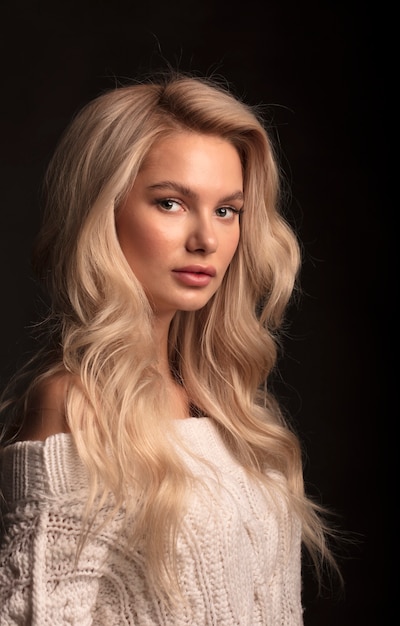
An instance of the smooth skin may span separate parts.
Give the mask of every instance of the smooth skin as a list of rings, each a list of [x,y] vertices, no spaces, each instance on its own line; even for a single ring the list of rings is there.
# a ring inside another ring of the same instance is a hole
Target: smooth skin
[[[218,137],[188,132],[181,132],[168,137],[153,147],[135,181],[133,188],[116,216],[116,227],[121,248],[133,272],[144,288],[157,318],[165,321],[168,325],[177,310],[197,310],[204,306],[219,287],[238,245],[240,232],[239,214],[243,206],[243,184],[241,163],[236,149],[227,141]],[[194,266],[197,272],[181,272],[178,270]],[[203,269],[210,272],[209,279],[205,278]],[[203,274],[197,278],[190,273]]]

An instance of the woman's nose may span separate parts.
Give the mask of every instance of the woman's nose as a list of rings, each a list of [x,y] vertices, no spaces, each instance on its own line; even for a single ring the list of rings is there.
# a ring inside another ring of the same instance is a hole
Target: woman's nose
[[[215,231],[215,227],[213,224],[212,217],[197,216],[191,225],[187,239],[186,246],[187,250],[191,252],[199,252],[205,254],[209,254],[214,252],[217,250],[218,244],[217,236]]]

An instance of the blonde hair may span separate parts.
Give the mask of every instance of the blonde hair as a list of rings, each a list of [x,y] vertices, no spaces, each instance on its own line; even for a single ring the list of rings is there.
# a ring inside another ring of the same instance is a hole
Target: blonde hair
[[[46,204],[43,222],[35,250],[35,269],[50,291],[53,358],[24,394],[24,404],[40,380],[66,369],[80,382],[69,390],[66,406],[67,422],[92,479],[87,521],[93,520],[100,504],[95,504],[99,492],[103,501],[111,492],[116,510],[123,506],[128,519],[134,517],[131,533],[132,546],[145,539],[149,578],[161,592],[176,588],[175,540],[184,507],[188,476],[177,454],[167,445],[164,434],[168,415],[163,381],[158,372],[152,326],[152,312],[145,295],[122,254],[115,231],[115,215],[152,146],[161,138],[180,129],[222,137],[236,147],[243,166],[245,205],[238,248],[218,292],[203,309],[195,312],[178,312],[172,322],[169,336],[171,371],[184,388],[196,413],[213,418],[235,456],[248,471],[267,481],[266,468],[278,469],[286,478],[286,497],[293,512],[301,518],[304,541],[318,565],[321,556],[331,558],[325,542],[325,528],[318,507],[304,493],[300,442],[286,422],[266,382],[277,361],[278,334],[296,282],[300,262],[299,243],[280,210],[280,176],[271,142],[259,115],[216,81],[179,74],[110,90],[85,106],[76,116],[60,140],[45,177]]]

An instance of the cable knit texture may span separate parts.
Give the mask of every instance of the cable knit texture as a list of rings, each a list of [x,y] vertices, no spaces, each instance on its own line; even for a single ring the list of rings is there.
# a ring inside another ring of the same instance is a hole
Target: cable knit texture
[[[182,454],[190,470],[199,480],[189,496],[189,505],[178,537],[177,554],[179,576],[185,600],[173,610],[160,601],[146,582],[144,557],[140,551],[129,553],[125,536],[120,532],[121,515],[110,523],[86,543],[76,568],[74,562],[87,488],[86,475],[70,434],[57,434],[41,442],[17,442],[2,452],[1,488],[4,498],[2,516],[5,530],[0,549],[0,626],[60,626],[68,625],[137,626],[298,626],[303,625],[300,578],[300,524],[288,511],[277,489],[275,498],[246,474],[224,445],[212,420],[205,418],[176,420],[176,429],[185,446],[195,453],[196,459],[182,449]],[[278,473],[270,473],[273,481],[284,480]]]

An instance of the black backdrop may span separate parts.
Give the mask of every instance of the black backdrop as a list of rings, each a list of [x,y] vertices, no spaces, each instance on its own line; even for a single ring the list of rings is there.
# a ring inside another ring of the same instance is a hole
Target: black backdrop
[[[0,354],[0,374],[3,381],[30,346],[25,329],[37,316],[36,291],[29,264],[32,239],[38,225],[38,192],[44,168],[60,134],[74,112],[92,96],[122,80],[163,65],[162,58],[183,70],[222,74],[250,104],[264,103],[278,134],[283,167],[293,192],[289,216],[304,244],[301,302],[290,310],[290,332],[280,364],[281,383],[276,386],[303,440],[308,488],[339,515],[340,526],[358,536],[358,544],[346,546],[341,562],[346,584],[344,596],[318,598],[316,587],[308,573],[305,577],[305,626],[380,624],[385,588],[384,528],[383,469],[385,460],[383,432],[386,406],[381,378],[382,351],[378,338],[379,319],[377,302],[384,298],[383,241],[385,146],[384,136],[385,90],[383,67],[387,64],[382,45],[383,4],[379,16],[368,12],[364,3],[302,2],[248,0],[235,6],[217,0],[137,2],[125,0],[58,0],[1,3],[1,151],[0,252],[2,315]]]

